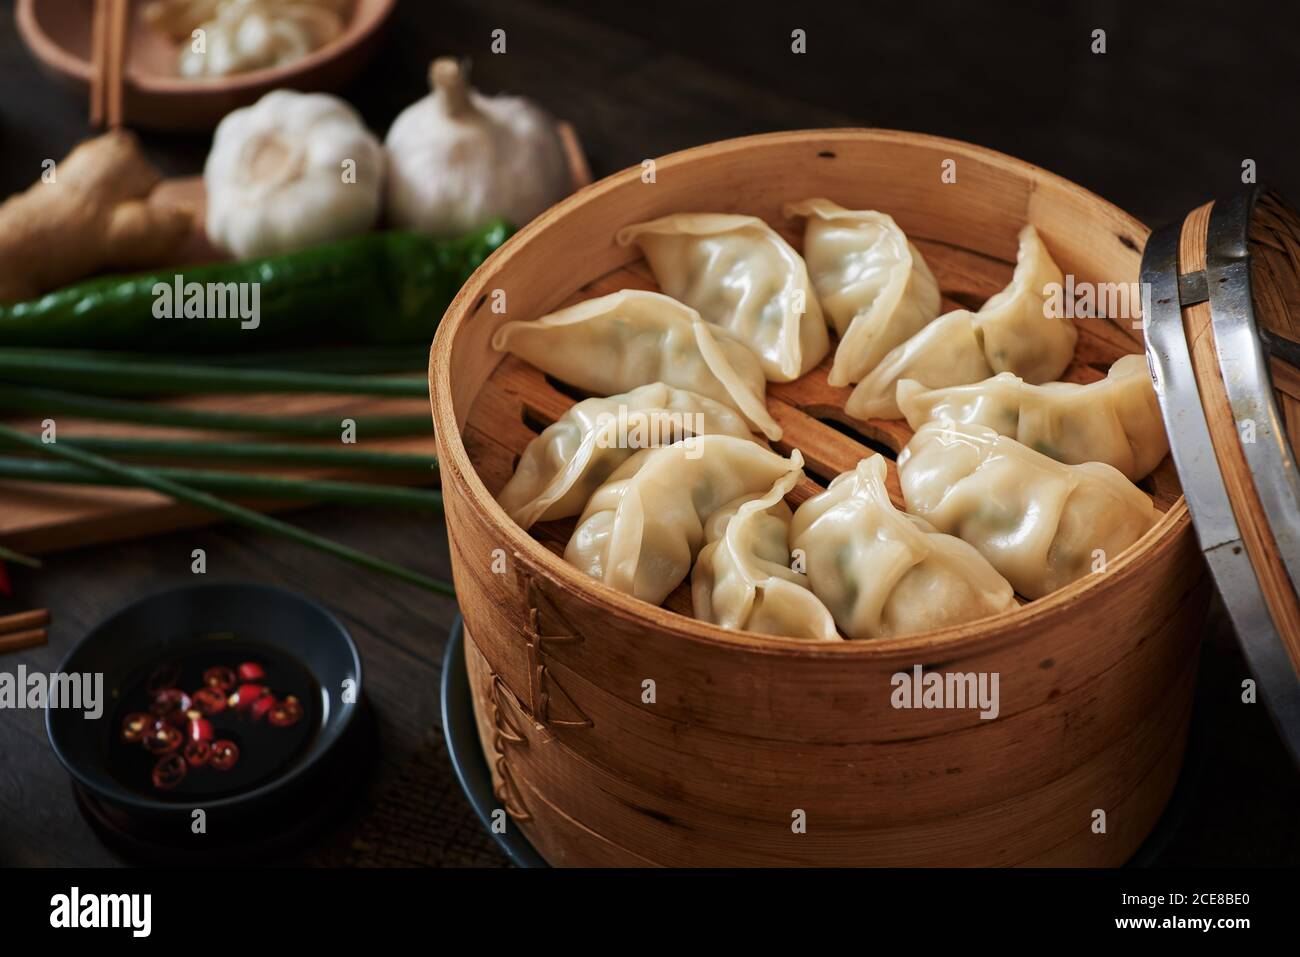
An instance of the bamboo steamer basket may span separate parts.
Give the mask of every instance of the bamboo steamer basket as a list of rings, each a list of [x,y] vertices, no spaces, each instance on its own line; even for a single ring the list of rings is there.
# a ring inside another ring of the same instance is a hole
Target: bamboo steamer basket
[[[725,630],[691,618],[686,585],[656,608],[587,578],[560,558],[573,522],[544,523],[522,532],[494,501],[528,441],[572,404],[575,394],[489,344],[499,325],[622,288],[656,288],[638,252],[613,242],[619,227],[679,211],[741,212],[761,216],[801,249],[801,225],[782,219],[782,203],[814,196],[891,213],[936,273],[946,307],[976,307],[1010,280],[1020,227],[1034,223],[1061,268],[1080,282],[1135,282],[1148,230],[1134,218],[1060,177],[990,150],[935,137],[876,129],[772,133],[695,148],[610,176],[549,210],[494,254],[467,283],[443,319],[431,353],[430,380],[456,589],[466,623],[466,655],[480,734],[500,804],[549,863],[560,865],[1116,865],[1129,859],[1161,814],[1180,771],[1209,587],[1176,471],[1168,458],[1142,485],[1163,515],[1148,535],[1098,573],[1004,615],[936,632],[868,642],[810,643]],[[794,384],[768,384],[769,409],[786,431],[778,449],[800,448],[811,476],[790,497],[796,505],[874,449],[898,450],[911,434],[904,421],[852,421],[842,410],[849,390],[826,385],[830,359]],[[990,672],[1000,676],[1000,714],[986,721],[974,710],[895,710],[890,677],[916,666],[936,672]],[[1141,324],[1127,319],[1083,319],[1070,381],[1096,381],[1119,355],[1143,351]],[[891,459],[889,491],[902,502]]]

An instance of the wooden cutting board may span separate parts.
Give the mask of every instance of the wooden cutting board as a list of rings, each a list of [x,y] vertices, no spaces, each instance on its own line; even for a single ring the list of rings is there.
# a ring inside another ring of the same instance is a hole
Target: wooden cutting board
[[[40,484],[0,480],[0,543],[27,554],[45,554],[81,546],[150,535],[224,520],[145,490]],[[325,395],[244,394],[231,396],[209,395],[171,399],[164,404],[177,407],[279,415],[331,415],[343,419],[395,414],[429,414],[428,399]],[[201,177],[163,181],[151,196],[151,203],[187,205],[195,211],[196,226],[189,240],[178,249],[171,265],[193,264],[223,258],[207,243],[203,227],[204,191]],[[235,441],[258,440],[259,436],[200,432],[91,421],[61,415],[56,418],[60,437],[108,435],[199,438]],[[397,484],[436,484],[437,473],[371,472],[333,468],[312,469],[277,469],[263,466],[256,469],[263,474],[356,480]],[[431,424],[429,435],[376,439],[358,435],[356,449],[436,455]],[[578,137],[572,127],[562,122],[560,129],[576,190],[592,180]],[[303,506],[302,502],[244,501],[240,502],[264,511]],[[5,420],[33,434],[39,429],[40,417]],[[189,467],[225,467],[191,461],[167,463]],[[324,440],[324,446],[342,448],[338,440]],[[424,376],[425,368],[411,370],[411,374]]]

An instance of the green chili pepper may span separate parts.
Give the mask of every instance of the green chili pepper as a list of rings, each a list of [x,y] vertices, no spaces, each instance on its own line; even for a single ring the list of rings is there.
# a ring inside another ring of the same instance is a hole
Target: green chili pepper
[[[473,271],[509,236],[512,227],[496,221],[473,234],[442,241],[412,232],[378,232],[264,259],[157,270],[138,275],[103,277],[73,285],[30,301],[0,305],[0,346],[53,347],[150,351],[250,351],[279,346],[330,343],[382,345],[429,342],[446,307]],[[184,305],[195,282],[204,290],[213,290],[213,304],[233,304],[233,290],[242,288],[246,304],[251,302],[251,284],[258,283],[256,327],[236,315],[184,318]],[[172,317],[159,316],[160,303],[171,308]],[[182,294],[176,302],[178,275]]]

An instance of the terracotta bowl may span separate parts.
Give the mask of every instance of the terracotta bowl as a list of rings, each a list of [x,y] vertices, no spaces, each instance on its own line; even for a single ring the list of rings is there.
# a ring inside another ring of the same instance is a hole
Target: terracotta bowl
[[[139,19],[140,3],[131,4],[124,96],[124,114],[128,125],[154,129],[211,130],[228,111],[250,104],[272,89],[287,86],[304,91],[337,89],[357,74],[377,48],[381,29],[395,5],[395,0],[355,0],[350,19],[339,37],[304,58],[284,66],[218,78],[190,79],[177,75],[178,45]],[[16,27],[25,44],[48,72],[87,97],[91,74],[91,0],[17,0]]]

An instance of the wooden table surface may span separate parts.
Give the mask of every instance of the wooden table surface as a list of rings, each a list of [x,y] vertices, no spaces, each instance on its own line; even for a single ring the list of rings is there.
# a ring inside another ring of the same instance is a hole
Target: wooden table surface
[[[1293,56],[1296,31],[1249,15],[1248,5],[1187,2],[1154,9],[1104,2],[1085,12],[1060,13],[1054,7],[992,17],[984,6],[920,4],[892,11],[886,23],[865,9],[726,3],[591,4],[518,0],[411,0],[400,5],[382,54],[344,94],[379,132],[422,91],[427,61],[441,52],[473,57],[475,82],[486,90],[527,93],[577,126],[597,177],[678,148],[746,133],[817,126],[864,125],[919,130],[967,139],[1006,151],[1063,174],[1154,223],[1239,186],[1242,160],[1255,159],[1260,179],[1299,196],[1298,126],[1276,111],[1300,92]],[[438,748],[440,659],[456,610],[453,602],[345,566],[296,546],[223,525],[205,529],[56,555],[39,574],[13,569],[17,598],[0,601],[0,613],[40,605],[55,612],[48,646],[0,658],[0,669],[51,669],[87,630],[118,607],[149,593],[192,581],[190,552],[206,549],[209,580],[265,581],[316,596],[342,617],[360,643],[380,733],[379,761],[359,812],[293,861],[408,860],[364,851],[423,831],[456,831],[456,854],[425,856],[424,863],[499,863],[463,802],[423,808],[418,794],[393,803],[419,765],[441,791],[455,789]],[[1237,689],[1246,672],[1229,633],[1220,627],[1206,643],[1202,671],[1206,769],[1161,860],[1176,865],[1300,863],[1300,833],[1293,822],[1300,784],[1261,707],[1240,704]],[[67,777],[49,749],[40,712],[0,712],[0,864],[107,864],[118,860],[94,838],[73,804]],[[61,156],[86,133],[84,103],[49,82],[34,65],[12,29],[12,1],[0,2],[0,196],[25,187],[39,175],[42,159]],[[331,508],[299,511],[290,517],[310,529],[440,577],[450,577],[444,529],[436,519],[411,521],[410,515]],[[144,135],[149,156],[174,176],[201,168],[208,137]],[[1090,53],[1092,30],[1107,30],[1107,54]],[[790,53],[790,33],[807,30],[807,54]],[[494,29],[506,30],[506,54],[487,51]]]

